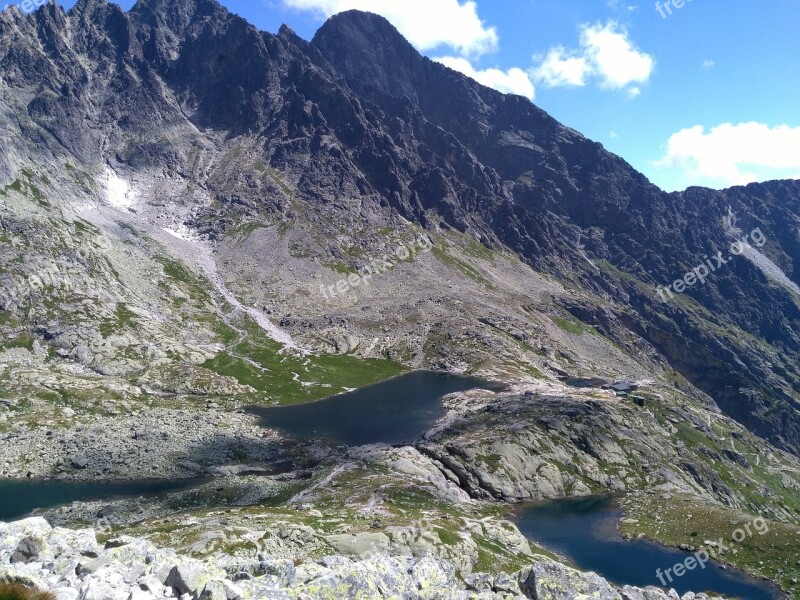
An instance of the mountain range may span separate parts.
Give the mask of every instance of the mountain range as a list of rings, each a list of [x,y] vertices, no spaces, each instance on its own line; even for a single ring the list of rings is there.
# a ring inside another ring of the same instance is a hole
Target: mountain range
[[[727,511],[759,514],[796,529],[800,516],[800,181],[775,181],[722,190],[696,188],[666,194],[614,153],[557,121],[524,97],[501,94],[419,54],[387,20],[353,10],[331,17],[309,43],[284,25],[276,35],[260,31],[213,0],[139,0],[128,13],[104,0],[79,0],[69,12],[50,2],[28,17],[13,9],[0,14],[0,377],[3,475],[84,478],[188,477],[198,468],[290,457],[319,484],[353,457],[320,459],[318,449],[263,446],[250,431],[212,443],[206,435],[152,442],[153,462],[114,440],[150,413],[153,440],[192,413],[225,407],[236,420],[243,405],[299,404],[417,369],[474,375],[506,385],[500,396],[462,394],[448,404],[449,417],[408,447],[414,461],[442,474],[472,501],[503,503],[627,490],[647,506],[664,508],[664,495]],[[789,586],[796,568],[783,554],[761,569],[755,561],[738,565]],[[662,527],[647,536],[677,544]]]

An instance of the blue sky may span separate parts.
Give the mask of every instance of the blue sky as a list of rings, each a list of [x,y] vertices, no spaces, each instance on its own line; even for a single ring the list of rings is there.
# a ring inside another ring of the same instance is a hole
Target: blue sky
[[[671,191],[694,185],[720,187],[778,178],[800,178],[800,3],[796,0],[682,0],[642,1],[626,0],[244,0],[221,0],[222,4],[264,30],[275,33],[284,22],[308,40],[329,14],[355,7],[385,15],[424,54],[460,70],[495,88],[525,95],[556,118],[617,153],[661,187]],[[122,0],[119,5],[130,9],[134,0]],[[75,1],[68,0],[62,3],[68,9]]]

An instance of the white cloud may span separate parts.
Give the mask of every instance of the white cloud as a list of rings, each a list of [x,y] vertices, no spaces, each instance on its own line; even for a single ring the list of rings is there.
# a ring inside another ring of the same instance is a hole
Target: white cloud
[[[628,37],[628,32],[613,20],[604,25],[598,24],[581,26],[579,49],[572,51],[559,47],[552,48],[545,56],[539,58],[539,65],[533,69],[534,78],[548,87],[572,86],[577,87],[584,86],[593,79],[602,88],[618,90],[625,89],[630,97],[637,97],[641,92],[640,85],[648,81],[655,67],[655,61],[652,56],[638,50]]]
[[[607,0],[606,5],[611,9],[617,12],[634,12],[638,10],[638,5],[632,4],[626,4],[624,0]]]
[[[582,27],[581,44],[589,62],[600,79],[601,85],[613,89],[621,89],[632,83],[647,83],[656,63],[652,57],[636,49],[634,45],[629,41],[627,32],[619,28],[618,24],[612,21],[603,26],[598,25]]]
[[[487,27],[478,15],[476,2],[454,0],[283,0],[284,5],[296,9],[313,11],[325,17],[348,10],[354,9],[371,12],[385,17],[420,51],[431,50],[440,46],[449,46],[459,54],[473,56],[496,51],[499,44],[499,38],[495,27]]]
[[[466,58],[446,56],[433,59],[452,69],[460,72],[474,79],[482,84],[502,92],[517,94],[533,100],[535,96],[535,89],[528,74],[520,68],[512,68],[506,71],[495,68],[491,68],[484,70],[477,70]]]
[[[571,55],[562,47],[556,47],[549,50],[539,66],[535,71],[535,77],[548,87],[558,87],[562,86],[573,87],[581,87],[586,85],[586,81],[591,72],[591,68],[585,57]]]
[[[715,61],[713,60],[708,59],[703,61],[702,66],[703,69],[706,70],[712,69],[715,65]]]
[[[682,130],[672,135],[668,141],[666,155],[655,163],[656,167],[674,169],[695,183],[709,185],[720,184],[724,186],[739,185],[775,178],[791,178],[800,168],[800,128],[783,125],[773,127],[755,122],[737,124],[724,123],[707,131],[700,125]]]

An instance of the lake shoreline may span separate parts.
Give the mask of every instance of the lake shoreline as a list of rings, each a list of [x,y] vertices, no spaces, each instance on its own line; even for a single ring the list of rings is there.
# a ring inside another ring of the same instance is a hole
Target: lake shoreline
[[[261,426],[279,432],[294,440],[315,440],[353,447],[379,443],[390,445],[411,444],[416,441],[448,413],[442,398],[453,393],[461,393],[476,389],[491,391],[503,389],[503,384],[451,373],[417,370],[355,390],[310,403],[282,406],[248,406],[246,412],[258,418]]]
[[[685,579],[676,579],[665,586],[659,585],[659,581],[644,581],[639,567],[645,558],[658,557],[652,563],[665,570],[683,561],[691,553],[642,536],[628,540],[619,530],[625,514],[622,504],[625,494],[609,495],[598,495],[528,502],[515,506],[511,518],[528,539],[565,559],[574,567],[582,571],[593,571],[615,584],[641,586],[652,585],[663,589],[676,588],[680,595],[689,591],[705,591],[702,586],[692,585],[688,572]],[[729,589],[706,588],[718,593],[737,593],[748,599],[771,600],[786,600],[788,594],[773,581],[758,577],[718,560],[711,560],[705,575],[714,574],[700,580]],[[568,513],[571,507],[576,507],[576,514],[583,516],[582,510],[588,506],[588,513],[596,512],[596,519],[581,518],[574,523],[579,528],[571,532],[568,516],[564,521],[560,532],[541,532],[545,528],[541,519],[536,519],[538,528],[528,521],[532,512],[541,511],[558,519]],[[606,553],[621,553],[630,553],[630,564],[637,565],[637,569],[628,569],[629,578],[619,574],[626,569],[613,561],[600,558]],[[586,552],[587,545],[595,549],[596,556]],[[741,590],[730,592],[735,586],[742,586]],[[538,535],[533,529],[539,529]]]

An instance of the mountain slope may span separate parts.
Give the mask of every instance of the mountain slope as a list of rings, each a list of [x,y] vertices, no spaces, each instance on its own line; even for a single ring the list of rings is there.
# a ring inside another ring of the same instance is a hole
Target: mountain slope
[[[675,368],[719,403],[723,410],[783,447],[798,452],[797,351],[797,278],[794,265],[797,248],[797,213],[800,183],[778,182],[722,192],[694,189],[671,195],[663,193],[620,159],[604,151],[602,147],[561,126],[528,102],[489,90],[416,54],[380,17],[345,12],[329,20],[312,41],[350,86],[386,111],[397,114],[405,102],[430,122],[453,136],[477,162],[503,183],[473,204],[461,196],[460,207],[480,215],[495,237],[535,267],[558,273],[610,299],[621,298],[639,314],[628,318],[625,326],[651,343]],[[690,289],[683,303],[662,303],[654,288],[665,286],[738,239],[728,225],[732,219],[740,236],[758,228],[769,238],[765,251],[796,287],[787,289],[752,261],[740,257],[701,286]],[[728,324],[766,342],[753,349],[736,333],[727,337],[718,330]],[[635,283],[595,264],[600,260],[636,278]],[[592,320],[598,309],[582,307],[579,312]],[[776,364],[763,361],[765,351]],[[479,224],[472,233],[483,234]]]

